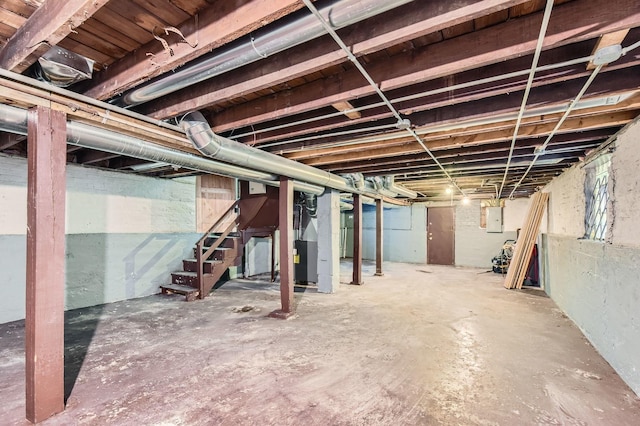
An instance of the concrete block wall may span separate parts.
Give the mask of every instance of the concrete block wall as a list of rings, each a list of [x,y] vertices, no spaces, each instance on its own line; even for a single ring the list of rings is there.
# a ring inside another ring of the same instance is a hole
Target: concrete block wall
[[[506,200],[503,210],[503,232],[497,233],[488,233],[485,228],[481,228],[481,200],[471,199],[467,205],[460,202],[454,202],[455,238],[455,265],[460,266],[467,266],[491,269],[492,264],[491,259],[498,254],[504,244],[505,240],[516,238],[518,228],[522,226],[528,210],[529,199]],[[450,206],[451,202],[431,202],[425,203],[427,208],[432,207]]]
[[[66,309],[72,309],[158,293],[158,285],[169,282],[171,271],[180,269],[182,258],[190,256],[193,245],[199,237],[195,232],[195,179],[165,180],[113,172],[73,165],[67,167],[66,230]],[[0,156],[0,270],[3,278],[0,282],[0,323],[24,318],[26,258],[26,159]]]
[[[523,219],[526,215],[527,200],[519,199],[511,201],[507,200],[503,209],[503,233],[491,233],[480,227],[481,211],[481,200],[470,200],[469,204],[457,203],[455,210],[455,261],[457,266],[468,266],[486,268],[490,269],[492,265],[491,259],[498,254],[507,239],[516,239],[517,229],[521,227]]]
[[[426,259],[426,210],[423,205],[416,204],[409,207],[385,207],[383,211],[383,250],[384,260],[389,261],[416,263],[424,263]],[[375,231],[376,217],[375,206],[369,206],[363,208],[363,258],[367,260],[375,260]],[[342,215],[341,229],[346,229],[346,257],[351,257],[353,253],[353,211],[344,211]]]
[[[491,267],[491,260],[499,251],[507,239],[515,239],[517,229],[521,227],[528,210],[529,199],[507,200],[504,209],[503,233],[487,233],[485,229],[480,227],[480,200],[473,200],[467,205],[455,201],[455,261],[457,266]],[[431,203],[414,204],[410,207],[386,207],[383,214],[384,226],[384,260],[413,263],[425,263],[427,258],[426,228],[427,224],[427,211],[429,207],[448,206],[452,203]],[[363,259],[375,260],[375,210],[367,207],[363,213]],[[343,215],[342,228],[347,227],[347,257],[352,255],[353,228],[352,213],[347,211]]]
[[[606,242],[583,240],[585,203],[584,186],[585,170],[578,166],[572,168],[551,182],[544,190],[550,193],[546,233],[543,237],[544,280],[546,292],[576,324],[594,346],[638,395],[640,395],[640,287],[637,282],[640,260],[640,221],[637,213],[640,206],[640,180],[637,173],[640,168],[640,150],[637,145],[640,138],[640,122],[636,121],[617,137],[615,153],[611,156],[610,187],[611,201],[608,212],[609,234]]]

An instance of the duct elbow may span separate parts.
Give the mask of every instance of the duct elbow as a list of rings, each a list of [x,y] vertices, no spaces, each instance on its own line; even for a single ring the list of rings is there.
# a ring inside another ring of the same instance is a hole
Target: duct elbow
[[[198,111],[186,113],[180,120],[180,125],[188,138],[196,149],[203,154],[210,157],[215,157],[221,149],[221,145],[218,141],[217,136],[212,130],[202,113]]]
[[[417,198],[418,195],[417,192],[411,190],[403,187],[401,187],[395,184],[393,175],[389,175],[384,177],[384,184],[385,188],[391,191],[399,196],[410,198]]]

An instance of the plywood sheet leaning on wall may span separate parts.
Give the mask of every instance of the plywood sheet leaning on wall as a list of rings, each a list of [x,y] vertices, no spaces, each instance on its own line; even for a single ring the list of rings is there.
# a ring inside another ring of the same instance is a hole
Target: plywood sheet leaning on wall
[[[508,269],[504,284],[507,289],[521,288],[523,283],[532,254],[533,247],[538,236],[541,222],[547,204],[549,193],[536,192],[531,198],[531,205],[528,213],[515,246],[515,250]]]
[[[211,226],[236,200],[235,179],[231,178],[214,175],[203,175],[197,177],[196,190],[197,205],[196,209],[197,227],[197,232],[206,232]]]

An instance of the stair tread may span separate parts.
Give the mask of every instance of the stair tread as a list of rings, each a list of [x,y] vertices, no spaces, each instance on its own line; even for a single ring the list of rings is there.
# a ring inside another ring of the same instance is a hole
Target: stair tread
[[[228,234],[225,238],[239,238],[241,234],[232,232],[233,233]],[[219,233],[213,232],[215,233],[209,233],[210,237],[218,237],[223,234]]]
[[[177,284],[165,284],[160,286],[160,288],[167,289],[179,294],[188,294],[200,291],[196,288]]]
[[[220,264],[224,262],[223,261],[219,260],[203,260],[203,263],[205,263]],[[182,260],[187,261],[195,262],[198,260],[195,258],[188,258]]]
[[[170,274],[174,275],[187,276],[191,277],[195,277],[197,276],[197,272],[185,271],[175,271]],[[209,276],[214,274],[208,273],[204,273],[203,276]]]
[[[224,250],[224,251],[228,250],[232,250],[234,248],[226,247],[217,247],[216,250]],[[202,246],[203,250],[207,250],[212,246]]]

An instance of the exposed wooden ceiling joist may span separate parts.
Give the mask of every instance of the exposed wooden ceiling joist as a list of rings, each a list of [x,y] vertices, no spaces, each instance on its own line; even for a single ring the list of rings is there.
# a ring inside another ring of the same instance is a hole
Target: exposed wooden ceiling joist
[[[367,70],[379,86],[385,91],[450,75],[473,68],[481,67],[532,53],[535,48],[539,32],[541,14],[534,14],[438,43],[397,55],[393,59],[367,64]],[[216,114],[212,121],[217,132],[280,117],[284,108],[288,114],[300,113],[336,103],[374,94],[373,88],[367,84],[357,70],[350,70],[341,74],[309,83],[301,87],[245,103]],[[555,9],[548,27],[545,45],[547,49],[597,37],[604,32],[611,32],[627,28],[640,21],[640,3],[633,0],[620,0],[624,3],[610,9],[606,0],[595,0],[588,2],[572,2],[561,5]]]
[[[197,46],[192,47],[177,36],[169,40],[168,45],[172,54],[155,40],[136,50],[95,76],[85,94],[98,99],[107,99],[131,87],[146,81],[163,73],[168,72],[216,48],[294,11],[304,6],[299,0],[253,0],[239,3],[226,0],[216,0],[214,4],[198,15],[198,19],[189,19],[178,28],[185,37],[193,44],[197,41]]]
[[[19,29],[0,51],[0,67],[18,72],[24,71],[52,46],[60,42],[110,0],[48,0],[39,7]]]
[[[234,73],[222,76],[189,88],[170,96],[141,107],[141,111],[157,118],[172,117],[193,110],[199,109],[258,90],[264,89],[345,61],[346,57],[332,39],[324,38],[264,60],[259,69],[253,68],[242,71],[242,77]],[[373,18],[361,23],[357,23],[344,31],[344,40],[350,47],[356,56],[381,50],[389,46],[411,40],[420,36],[438,31],[461,22],[466,19],[484,16],[488,13],[522,3],[524,1],[502,0],[465,0],[454,2],[443,0],[424,2],[418,9],[413,3],[397,9],[381,17]]]

